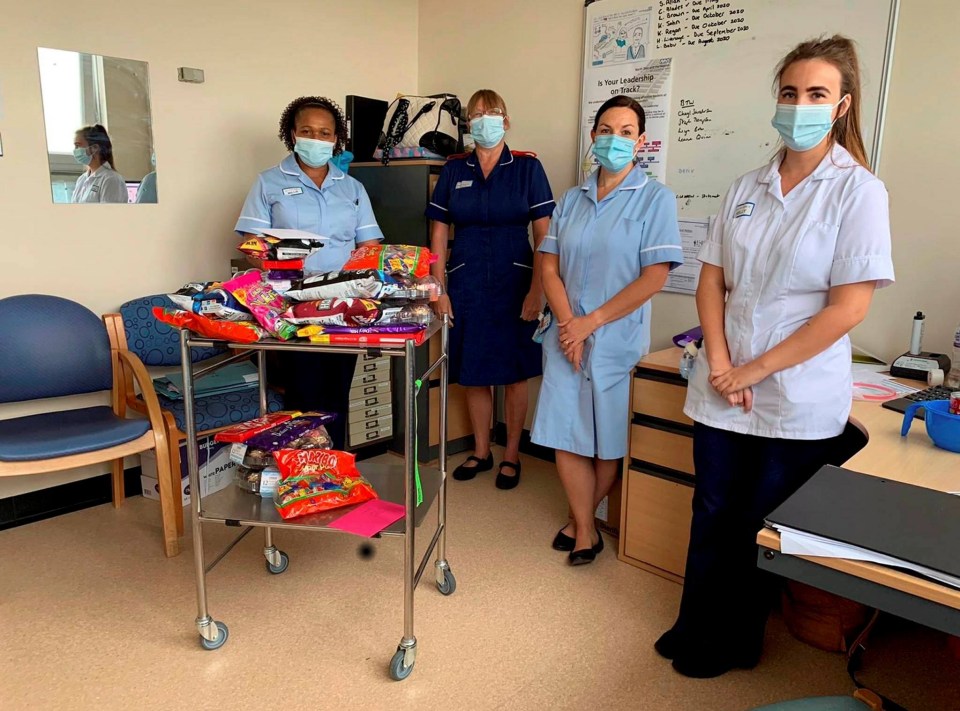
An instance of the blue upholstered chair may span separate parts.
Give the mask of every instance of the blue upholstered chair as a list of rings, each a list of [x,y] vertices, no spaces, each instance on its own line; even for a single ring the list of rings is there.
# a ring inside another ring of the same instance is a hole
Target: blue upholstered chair
[[[160,406],[144,366],[132,353],[113,350],[103,323],[90,310],[65,298],[43,295],[19,295],[0,300],[0,403],[16,403],[41,399],[110,391],[112,407],[104,405],[63,410],[0,420],[0,477],[39,474],[111,461],[113,504],[119,508],[124,496],[123,457],[155,449],[162,496],[172,497],[168,442]],[[127,419],[116,385],[121,368],[142,387],[147,388],[142,417]],[[179,552],[173,509],[164,512],[164,546],[168,556]]]
[[[112,342],[120,350],[133,352],[148,366],[177,366],[181,364],[179,334],[176,329],[155,319],[152,313],[154,305],[173,309],[174,305],[166,295],[153,295],[132,300],[122,304],[118,313],[108,314],[103,317]],[[259,394],[256,388],[245,391],[207,396],[196,399],[196,425],[198,434],[205,436],[227,426],[259,416]],[[166,426],[174,490],[179,493],[181,468],[180,443],[186,440],[184,401],[166,398],[161,395],[159,401]],[[126,405],[135,410],[143,412],[144,403],[134,390],[132,381],[126,377],[118,387]],[[199,362],[225,353],[224,349],[196,348],[192,350],[193,362]],[[183,535],[183,510],[181,497],[177,495],[172,503],[179,534]],[[273,412],[282,408],[282,399],[275,391],[268,391],[268,411]]]
[[[777,703],[757,708],[752,711],[882,711],[882,700],[874,693],[865,689],[859,689],[851,696],[812,697]]]

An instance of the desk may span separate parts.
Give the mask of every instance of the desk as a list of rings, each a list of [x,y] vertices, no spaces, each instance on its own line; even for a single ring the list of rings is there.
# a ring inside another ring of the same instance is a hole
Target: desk
[[[859,561],[786,555],[780,553],[780,537],[776,531],[765,529],[758,534],[758,564],[761,568],[942,631],[960,636],[960,590],[924,579],[896,569]],[[865,474],[942,491],[960,491],[960,456],[934,447],[920,421],[916,422],[905,439],[899,436],[903,416],[873,403],[854,402],[852,415],[865,426],[870,436],[867,446],[845,464],[845,468]],[[960,546],[960,542],[943,542],[947,545]]]
[[[687,470],[691,429],[681,411],[684,382],[679,375],[680,348],[673,348],[653,353],[641,360],[634,374],[631,413],[632,442],[624,478],[619,559],[681,583],[689,532],[693,474]],[[791,578],[960,637],[960,591],[887,567],[843,559],[811,558],[780,554],[779,533],[765,529],[758,534],[759,566],[784,577]],[[852,415],[866,427],[871,439],[866,447],[844,466],[850,470],[943,491],[960,491],[960,455],[934,448],[919,420],[905,439],[898,436],[903,416],[873,403],[854,402]],[[675,451],[667,454],[646,445],[651,440],[647,430],[659,432],[652,441],[669,435]]]

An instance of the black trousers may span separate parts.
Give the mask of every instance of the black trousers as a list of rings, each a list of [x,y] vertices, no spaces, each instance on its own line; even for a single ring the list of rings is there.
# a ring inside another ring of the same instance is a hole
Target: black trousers
[[[822,440],[798,440],[776,439],[735,433],[696,423],[694,427],[694,459],[696,475],[693,502],[693,518],[679,615],[674,628],[685,652],[724,658],[733,652],[749,656],[759,655],[763,642],[765,625],[778,588],[778,578],[758,568],[756,536],[763,525],[764,518],[794,493],[825,464],[836,463],[844,436]]]
[[[348,420],[349,394],[357,363],[357,356],[330,353],[282,352],[277,354],[271,365],[274,380],[285,389],[284,408],[304,411],[317,410],[336,414],[337,418],[327,428],[331,436],[334,448],[341,450],[345,448]]]

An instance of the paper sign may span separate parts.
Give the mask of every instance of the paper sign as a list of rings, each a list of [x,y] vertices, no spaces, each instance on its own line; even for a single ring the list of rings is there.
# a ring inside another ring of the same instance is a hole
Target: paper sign
[[[405,516],[405,507],[400,504],[379,500],[368,501],[331,523],[329,527],[364,537],[372,537]]]

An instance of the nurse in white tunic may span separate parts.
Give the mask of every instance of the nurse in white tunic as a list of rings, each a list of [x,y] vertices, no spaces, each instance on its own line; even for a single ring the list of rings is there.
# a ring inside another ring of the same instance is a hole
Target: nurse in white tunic
[[[649,299],[662,288],[669,271],[682,263],[683,256],[677,221],[676,198],[669,189],[649,177],[633,160],[644,142],[645,118],[641,105],[626,95],[609,99],[597,112],[593,135],[600,168],[580,186],[570,189],[562,198],[553,215],[549,231],[541,246],[544,291],[556,322],[545,334],[543,342],[544,374],[531,436],[534,443],[555,449],[558,472],[566,492],[574,520],[556,534],[552,547],[569,553],[569,563],[578,565],[591,562],[604,546],[594,524],[594,511],[615,481],[626,452],[630,373],[640,358],[649,351],[651,312]]]
[[[128,195],[125,180],[113,167],[113,156],[112,143],[104,127],[98,124],[85,127],[76,132],[74,144],[74,156],[78,163],[85,166],[84,172],[76,182],[71,202],[78,203],[128,203]]]
[[[685,413],[694,420],[695,483],[691,534],[680,613],[676,624],[657,641],[656,648],[684,676],[714,677],[736,667],[751,668],[759,662],[773,584],[756,566],[756,537],[765,517],[826,463],[843,463],[842,439],[852,401],[850,330],[865,318],[875,289],[893,283],[887,192],[868,167],[860,130],[861,87],[856,52],[850,40],[837,36],[800,44],[779,64],[777,104],[773,123],[786,146],[770,164],[737,179],[728,192],[714,226],[698,257],[703,264],[696,300],[705,342],[690,379]]]

